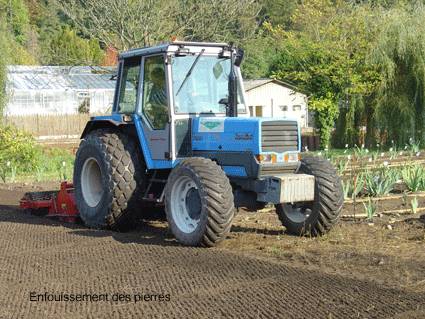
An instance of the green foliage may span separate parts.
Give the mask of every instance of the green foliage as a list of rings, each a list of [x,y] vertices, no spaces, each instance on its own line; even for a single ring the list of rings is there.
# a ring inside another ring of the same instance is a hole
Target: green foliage
[[[417,197],[414,197],[411,201],[411,208],[412,214],[416,214],[417,213],[418,203]]]
[[[421,191],[425,191],[425,170],[423,166],[419,165],[415,165],[413,166],[408,166],[404,167],[401,171],[401,175],[404,182],[409,190],[413,192]]]
[[[369,220],[372,220],[376,213],[377,207],[376,202],[370,197],[369,196],[367,203],[363,203],[365,211]]]
[[[353,199],[357,197],[364,188],[365,182],[365,178],[364,174],[359,174],[353,179],[348,179],[342,182],[343,186],[344,198],[349,199]]]
[[[334,166],[336,167],[338,175],[342,175],[346,170],[350,161],[348,160],[344,160],[340,159],[339,161],[334,162]]]
[[[31,32],[29,22],[28,10],[27,9],[24,0],[0,0],[0,51],[2,55],[2,60],[1,64],[7,65],[8,64],[35,64],[35,59],[29,52],[26,47],[28,44],[28,38]],[[4,86],[4,76],[0,76],[0,87]]]
[[[14,37],[19,44],[23,45],[27,39],[27,37],[29,26],[29,15],[27,7],[24,0],[0,0],[0,19],[4,19],[12,32]]]
[[[405,143],[411,138],[422,140],[425,135],[424,127],[425,115],[424,100],[425,88],[425,27],[423,20],[425,13],[425,6],[419,2],[412,6],[404,6],[393,8],[387,12],[382,13],[382,23],[379,28],[379,35],[370,56],[370,61],[379,67],[379,71],[383,74],[377,93],[377,114],[382,121],[382,127],[399,145]]]
[[[30,8],[31,18],[31,22],[38,35],[37,42],[38,42],[37,55],[38,61],[42,64],[47,65],[51,65],[54,59],[59,59],[55,55],[58,51],[52,50],[51,43],[64,29],[69,28],[75,30],[75,27],[70,24],[68,20],[61,15],[59,9],[55,0],[48,0],[38,1],[34,0],[33,4]]]
[[[2,56],[0,60],[0,125],[5,105],[7,101],[6,80],[7,74],[6,66],[9,64],[31,64],[36,63],[34,59],[20,43],[21,42],[20,32],[17,33],[17,38],[15,38],[15,32],[13,32],[13,27],[9,25],[5,16],[8,11],[1,11],[2,6],[5,6],[5,1],[1,2],[0,0],[0,52]],[[18,19],[11,19],[17,24]],[[18,29],[24,32],[24,25],[22,29]],[[10,15],[14,17],[11,10]],[[12,1],[11,4],[16,3]],[[18,25],[13,26],[17,28]]]
[[[329,93],[326,97],[312,98],[309,105],[310,110],[316,111],[317,116],[315,117],[317,126],[319,130],[320,134],[320,139],[321,147],[325,149],[329,147],[330,140],[333,127],[339,113],[336,103]]]
[[[247,79],[255,79],[264,78],[269,76],[270,70],[270,66],[273,60],[275,55],[275,51],[273,49],[273,41],[271,37],[267,35],[267,31],[261,29],[255,37],[245,40],[242,45],[245,51],[245,55],[242,67],[241,69],[243,77]]]
[[[27,51],[25,47],[19,44],[9,33],[9,28],[5,24],[0,21],[0,52],[2,53],[2,57],[4,65],[11,64],[31,65],[36,63],[35,58]]]
[[[364,158],[369,154],[369,150],[362,145],[360,147],[356,145],[355,145],[354,149],[354,153],[355,157],[360,159]]]
[[[365,182],[365,190],[369,196],[380,196],[389,194],[394,188],[395,183],[397,182],[400,176],[400,172],[396,169],[389,169],[385,167],[378,170],[372,171],[368,171],[364,174]]]
[[[80,38],[76,33],[76,31],[67,27],[62,30],[59,30],[52,38],[49,46],[51,54],[50,64],[59,65],[97,65],[101,63],[104,57],[104,53],[100,47],[98,41],[94,40],[88,40]]]
[[[273,25],[282,25],[280,26],[290,27],[291,23],[291,18],[294,12],[297,7],[297,0],[261,0],[261,9],[257,19],[261,23],[268,22]]]
[[[5,89],[6,81],[6,68],[5,61],[4,59],[0,59],[0,124],[2,119],[2,118],[6,100],[6,93]],[[0,50],[2,46],[2,40],[0,36]]]
[[[15,175],[17,170],[24,172],[29,172],[35,169],[40,164],[41,149],[37,147],[32,136],[21,131],[11,126],[4,127],[0,127],[0,178],[4,181],[6,181],[6,177],[11,173]]]
[[[319,129],[323,147],[329,144],[331,132],[339,115],[343,118],[342,132],[338,134],[340,145],[349,142],[353,142],[353,138],[358,130],[357,126],[368,120],[368,115],[365,109],[362,96],[369,96],[374,90],[380,77],[373,66],[365,63],[366,58],[374,32],[369,26],[375,21],[368,5],[357,5],[344,1],[316,0],[301,3],[296,9],[291,19],[293,28],[289,31],[279,27],[266,25],[275,38],[278,44],[277,49],[278,53],[271,67],[271,73],[277,78],[294,84],[302,90],[311,94],[310,109],[316,111],[316,123]]]
[[[7,60],[7,64],[37,64],[41,62],[45,64],[100,64],[103,57],[103,52],[100,47],[98,41],[94,39],[86,40],[79,37],[76,32],[65,18],[60,13],[56,5],[55,0],[31,1],[27,0],[0,0],[0,51]]]
[[[421,142],[419,141],[414,141],[413,138],[410,138],[409,141],[410,142],[406,145],[409,150],[411,154],[412,155],[417,154],[420,150]]]
[[[31,180],[36,179],[37,181],[46,180],[66,180],[71,178],[74,162],[74,156],[68,151],[55,148],[44,150],[38,145],[32,136],[11,126],[4,127],[0,126],[0,181],[7,182],[13,182],[20,178],[27,178]]]
[[[37,168],[36,172],[39,179],[43,179],[43,176],[53,173],[52,178],[62,180],[68,180],[72,178],[72,174],[74,162],[74,156],[67,151],[62,149],[54,148],[43,152],[42,156],[43,160]]]

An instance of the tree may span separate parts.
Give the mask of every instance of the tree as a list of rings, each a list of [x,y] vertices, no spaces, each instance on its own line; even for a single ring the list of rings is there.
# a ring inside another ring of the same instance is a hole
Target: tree
[[[293,83],[303,90],[311,94],[310,103],[310,109],[317,112],[316,121],[321,137],[322,147],[328,146],[330,141],[330,134],[339,116],[343,117],[344,123],[341,134],[338,134],[340,144],[347,142],[353,143],[357,142],[358,127],[367,123],[369,117],[359,115],[364,113],[366,107],[365,103],[355,103],[359,97],[372,95],[379,79],[379,75],[373,65],[365,63],[370,44],[374,36],[373,17],[370,6],[366,5],[353,5],[344,1],[313,0],[299,5],[292,16],[292,31],[287,31],[280,27],[267,26],[270,30],[279,46],[277,56],[271,68],[274,77]]]
[[[18,64],[29,65],[36,64],[36,61],[33,56],[30,55],[24,46],[17,42],[13,35],[10,32],[10,28],[4,21],[0,21],[0,50],[2,57],[3,63],[8,64]]]
[[[57,0],[63,11],[80,30],[89,38],[95,37],[108,46],[112,46],[122,50],[126,50],[135,46],[146,46],[163,39],[171,34],[173,30],[172,23],[169,22],[175,14],[172,1],[161,1],[149,0],[145,1],[129,0],[90,0],[86,1],[76,0]]]
[[[279,25],[288,28],[291,26],[291,18],[294,12],[297,7],[297,0],[260,0],[261,5],[261,9],[258,16],[258,20],[262,25],[265,21],[272,25],[277,26]]]
[[[258,27],[256,19],[261,9],[256,0],[238,0],[237,2],[230,0],[220,0],[222,1],[206,0],[202,1],[196,0],[180,0],[176,2],[177,7],[176,9],[178,13],[175,19],[175,26],[176,34],[180,36],[185,40],[194,41],[206,41],[227,42],[231,41],[239,43],[253,36]]]
[[[410,6],[402,6],[382,11],[381,16],[382,22],[377,39],[369,58],[371,63],[376,64],[383,76],[378,88],[376,101],[377,115],[381,124],[381,131],[386,131],[392,140],[399,144],[406,143],[412,138],[423,142],[425,138],[424,122],[425,118],[425,28],[423,21],[425,13],[425,7],[421,2]]]
[[[26,46],[29,34],[30,34],[29,15],[27,8],[23,0],[0,0],[0,51],[2,54],[2,59],[7,61],[3,63],[20,64],[33,64],[37,61],[27,52]]]
[[[57,0],[63,11],[86,37],[97,38],[107,46],[111,46],[121,50],[125,50],[136,47],[149,46],[159,42],[169,40],[172,35],[184,40],[213,41],[226,41],[240,39],[250,36],[256,27],[255,18],[258,13],[258,7],[255,0],[241,0],[236,6],[234,1],[228,0],[219,1],[208,0],[204,1],[188,0],[181,0],[177,1],[167,0],[162,1],[150,0]]]
[[[51,58],[49,64],[58,65],[99,65],[102,61],[104,57],[104,53],[100,47],[98,41],[94,39],[90,40],[82,39],[77,35],[75,30],[71,30],[68,26],[61,30],[52,38],[49,46]]]
[[[51,50],[51,44],[54,38],[58,36],[66,27],[72,29],[73,27],[66,18],[60,15],[59,9],[55,1],[56,0],[26,0],[29,9],[30,17],[30,21],[32,28],[34,34],[35,32],[32,48],[27,49],[36,57],[39,63],[47,65],[52,63],[53,55],[55,52]]]
[[[276,53],[276,47],[274,39],[271,37],[269,32],[262,27],[257,34],[251,38],[244,41],[241,45],[245,52],[244,61],[241,68],[243,77],[249,79],[255,79],[267,77],[270,73],[270,68],[274,60]]]
[[[0,18],[5,20],[7,24],[12,32],[14,37],[19,44],[23,45],[27,39],[27,33],[29,29],[29,16],[27,8],[23,0],[0,0]]]

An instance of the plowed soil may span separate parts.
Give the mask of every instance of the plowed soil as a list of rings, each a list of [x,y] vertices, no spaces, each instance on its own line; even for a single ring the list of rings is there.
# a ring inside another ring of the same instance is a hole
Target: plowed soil
[[[145,221],[133,232],[121,233],[88,229],[81,225],[66,223],[26,214],[18,209],[18,202],[23,193],[33,187],[0,186],[0,318],[287,318],[425,318],[425,235],[422,220],[419,215],[408,222],[393,223],[393,229],[387,233],[386,222],[372,226],[350,222],[342,222],[330,235],[320,239],[298,238],[286,235],[271,212],[256,214],[241,212],[236,218],[232,233],[220,247],[211,249],[183,247],[177,244],[168,232],[164,221]],[[93,300],[76,301],[64,300],[64,296],[79,295]],[[44,296],[56,297],[59,301],[44,301]],[[38,189],[52,188],[57,185],[38,185]]]

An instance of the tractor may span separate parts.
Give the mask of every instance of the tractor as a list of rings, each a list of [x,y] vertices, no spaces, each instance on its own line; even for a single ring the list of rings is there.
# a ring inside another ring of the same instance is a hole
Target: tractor
[[[211,247],[223,240],[230,231],[235,212],[239,207],[254,212],[270,204],[274,205],[280,220],[290,234],[314,236],[328,232],[338,219],[343,201],[341,181],[330,162],[319,157],[301,156],[300,128],[297,120],[288,118],[264,118],[250,117],[247,111],[240,68],[244,51],[226,43],[200,43],[175,41],[155,46],[130,50],[119,55],[115,94],[111,115],[92,117],[84,129],[76,156],[73,180],[75,201],[80,217],[87,226],[95,228],[125,229],[131,226],[136,218],[154,206],[163,206],[172,235],[183,245]]]

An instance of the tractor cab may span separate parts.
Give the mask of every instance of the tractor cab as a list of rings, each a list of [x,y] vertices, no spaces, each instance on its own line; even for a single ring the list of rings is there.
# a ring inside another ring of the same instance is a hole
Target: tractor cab
[[[246,110],[242,78],[239,69],[236,65],[241,58],[241,52],[226,44],[214,43],[202,43],[174,42],[155,47],[132,50],[120,55],[119,61],[117,85],[112,117],[119,122],[128,118],[138,127],[139,133],[145,142],[144,153],[145,160],[149,169],[173,168],[177,163],[179,158],[190,156],[192,149],[190,142],[193,125],[192,119],[198,117],[219,117],[223,118],[230,115],[232,108],[236,108],[236,114],[247,115]],[[229,91],[232,87],[229,81],[232,77],[234,81],[236,106],[230,104]],[[93,120],[104,120],[104,118],[96,118]]]

